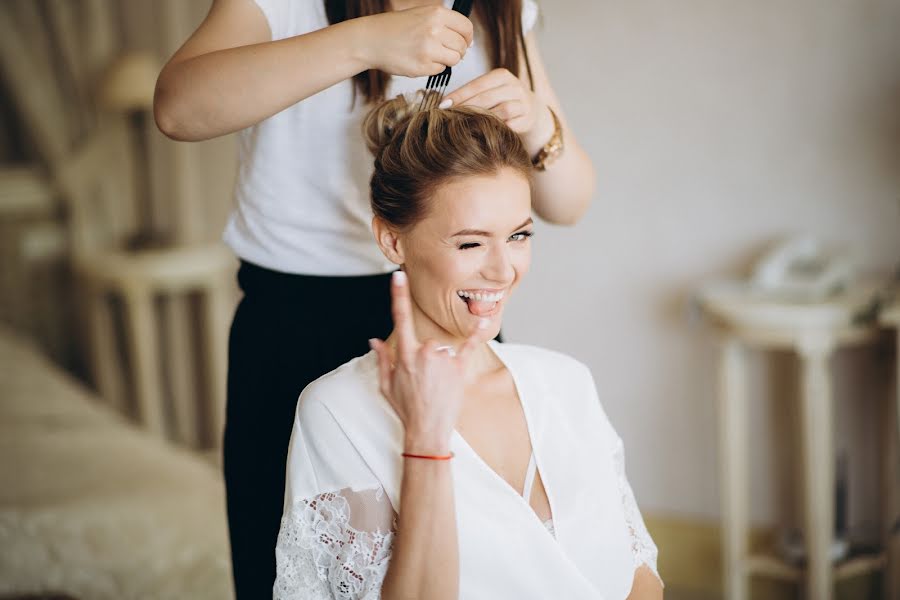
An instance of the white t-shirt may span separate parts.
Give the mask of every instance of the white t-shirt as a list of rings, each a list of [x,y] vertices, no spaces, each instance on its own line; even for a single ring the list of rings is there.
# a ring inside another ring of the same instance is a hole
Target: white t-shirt
[[[347,79],[238,133],[238,170],[235,191],[236,206],[224,231],[224,240],[240,258],[276,271],[300,274],[338,276],[384,273],[396,268],[379,252],[372,235],[369,183],[374,161],[361,136],[362,120],[369,108],[361,94],[353,107],[353,82]],[[274,41],[314,31],[329,26],[322,0],[255,0],[267,17]],[[486,46],[476,30],[475,45],[460,64],[453,68],[450,91],[490,70]],[[387,98],[425,88],[426,78],[392,77],[387,89]],[[529,32],[537,17],[537,7],[532,0],[524,0],[523,29]],[[452,6],[452,0],[444,0],[447,7]]]

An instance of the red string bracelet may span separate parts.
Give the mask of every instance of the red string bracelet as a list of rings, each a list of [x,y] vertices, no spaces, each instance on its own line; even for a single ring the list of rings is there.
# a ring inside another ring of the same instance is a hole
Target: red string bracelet
[[[431,460],[440,461],[444,461],[452,459],[455,455],[452,451],[447,455],[421,455],[404,452],[402,455],[405,458],[413,458]]]

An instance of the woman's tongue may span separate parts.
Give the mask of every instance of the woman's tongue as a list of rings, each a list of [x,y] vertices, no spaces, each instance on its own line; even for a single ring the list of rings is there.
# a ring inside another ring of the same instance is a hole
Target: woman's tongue
[[[468,307],[470,313],[477,316],[485,316],[491,312],[496,306],[498,302],[492,301],[481,301],[473,299],[464,299]]]

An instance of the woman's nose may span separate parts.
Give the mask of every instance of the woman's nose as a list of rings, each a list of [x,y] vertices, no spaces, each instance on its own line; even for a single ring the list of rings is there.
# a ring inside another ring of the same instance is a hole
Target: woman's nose
[[[509,284],[514,278],[515,272],[509,251],[506,244],[502,245],[504,246],[493,249],[489,255],[487,263],[484,267],[483,271],[483,275],[486,279],[503,284]]]

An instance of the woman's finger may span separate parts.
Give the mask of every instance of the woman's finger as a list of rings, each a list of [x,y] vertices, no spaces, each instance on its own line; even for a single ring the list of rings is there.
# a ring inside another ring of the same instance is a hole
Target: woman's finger
[[[388,349],[384,342],[378,339],[374,338],[369,340],[370,346],[376,353],[379,375],[379,387],[382,393],[386,398],[390,398],[391,386],[391,368],[390,357]]]
[[[437,46],[433,54],[431,59],[440,65],[440,73],[448,66],[452,67],[459,63],[463,56],[455,50],[444,46]]]
[[[506,125],[513,131],[521,134],[528,131],[532,123],[525,115],[520,115],[507,120],[506,121]]]
[[[476,107],[488,110],[492,110],[497,107],[506,102],[515,101],[521,101],[522,97],[522,90],[520,86],[504,84],[496,87],[490,88],[476,95],[471,97],[462,103],[463,105]]]
[[[516,119],[526,116],[526,105],[520,100],[509,100],[498,104],[490,109],[492,113],[511,126],[511,122]]]
[[[444,48],[454,53],[458,57],[457,62],[464,57],[468,48],[468,43],[462,35],[450,29],[445,29],[439,37],[440,41]]]
[[[474,27],[471,20],[457,11],[448,10],[446,15],[445,26],[459,35],[463,38],[466,49],[470,46],[474,38]]]
[[[420,348],[419,353],[420,360],[427,360],[431,355],[435,353],[439,345],[436,341],[432,340],[428,340],[424,342]]]
[[[392,314],[394,322],[394,328],[397,333],[397,349],[398,353],[397,362],[404,362],[410,365],[419,346],[418,340],[416,338],[412,318],[412,311],[408,280],[405,272],[396,270],[392,276],[391,292],[392,300]]]
[[[468,102],[471,98],[488,90],[493,88],[512,83],[515,78],[507,69],[495,69],[474,79],[455,90],[451,93],[446,95],[445,99],[451,99],[453,105],[459,105]]]
[[[481,339],[486,325],[490,325],[488,319],[481,319],[478,326],[457,351],[456,354],[456,358],[464,364],[472,355],[477,347],[482,343]]]

